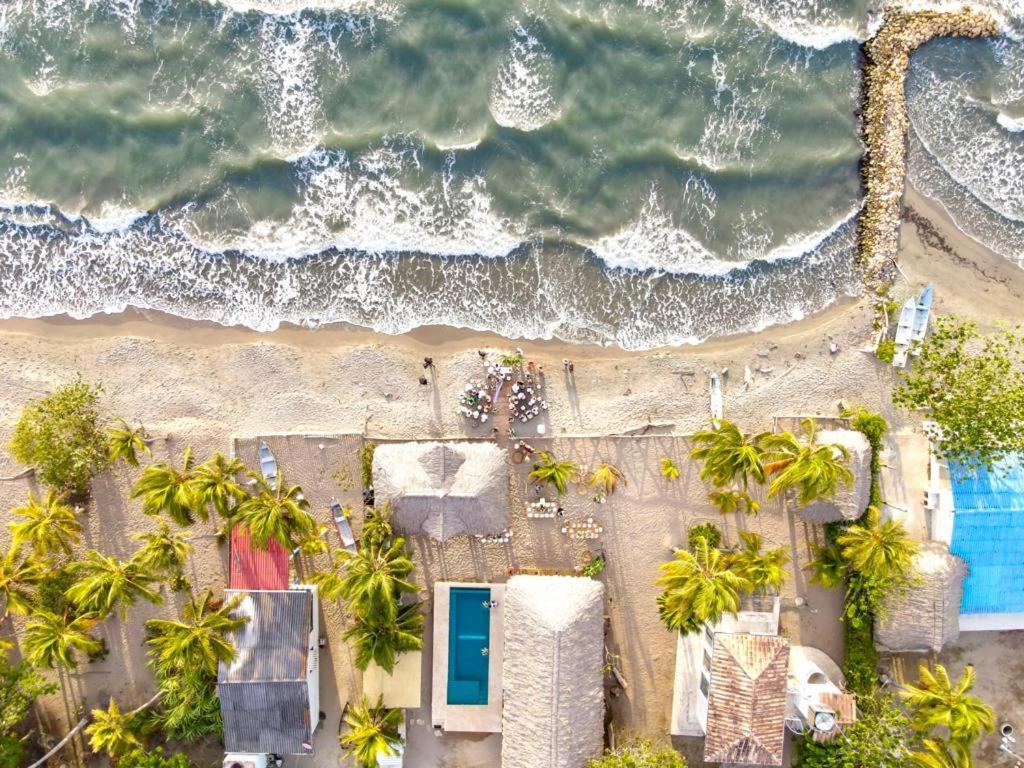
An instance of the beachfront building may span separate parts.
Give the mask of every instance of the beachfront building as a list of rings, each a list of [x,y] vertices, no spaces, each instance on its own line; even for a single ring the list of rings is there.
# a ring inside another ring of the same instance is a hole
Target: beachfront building
[[[225,765],[251,762],[257,766],[265,755],[309,755],[313,753],[313,733],[319,722],[319,625],[316,586],[289,584],[289,558],[286,550],[272,540],[264,551],[251,545],[248,530],[236,526],[231,534],[230,565],[230,588],[225,591],[225,601],[240,600],[234,615],[247,617],[246,625],[227,636],[235,649],[234,660],[219,665],[217,687],[223,723],[223,734],[226,752]]]
[[[393,513],[392,521],[396,530],[410,535],[427,534],[439,542],[460,535],[490,535],[503,533],[509,524],[509,500],[506,453],[491,442],[406,442],[380,445],[375,449],[372,466],[374,496],[377,503],[389,502]]]
[[[989,469],[970,470],[960,465],[948,465],[933,454],[926,503],[930,513],[930,535],[966,564],[966,573],[961,592],[951,591],[948,599],[959,607],[958,629],[962,632],[1024,629],[1024,455],[1011,456]]]
[[[319,658],[316,586],[297,585],[291,589],[267,591],[227,589],[224,599],[242,598],[234,614],[248,617],[246,625],[229,636],[237,654],[231,662],[219,664],[217,688],[221,706],[225,748],[229,754],[311,755],[313,751],[313,732],[319,723]]]
[[[432,699],[433,726],[439,730],[502,733],[502,768],[580,768],[601,754],[603,742],[604,693],[602,672],[604,639],[603,584],[581,577],[516,575],[505,584],[460,584],[440,581],[434,587],[434,646]]]
[[[850,485],[841,485],[834,497],[827,499],[818,499],[803,507],[794,506],[794,512],[807,521],[819,524],[859,519],[869,503],[872,482],[871,463],[872,454],[870,445],[864,434],[856,430],[838,429],[836,430],[822,430],[817,433],[817,441],[822,444],[837,444],[846,448],[850,456],[849,467],[853,473],[854,479]]]
[[[724,616],[715,626],[707,625],[700,632],[678,635],[670,734],[704,738],[704,762],[734,766],[771,767],[784,765],[785,727],[800,733],[812,732],[826,739],[857,716],[853,700],[839,688],[842,678],[837,666],[823,653],[815,649],[791,646],[789,640],[779,635],[780,599],[776,598],[748,598],[739,614]]]

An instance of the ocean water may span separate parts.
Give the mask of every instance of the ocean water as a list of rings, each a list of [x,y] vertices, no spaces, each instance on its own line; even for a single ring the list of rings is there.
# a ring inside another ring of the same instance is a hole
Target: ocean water
[[[690,342],[798,319],[860,289],[853,265],[853,221],[859,208],[858,45],[877,21],[881,2],[866,0],[0,0],[0,316],[87,315],[138,307],[269,331],[282,322],[315,324],[343,321],[391,333],[437,324],[493,331],[506,336],[610,343],[633,349]],[[1015,35],[1024,25],[1024,0],[1001,0],[1009,34],[992,42],[935,41],[916,55],[909,83],[913,181],[944,204],[969,233],[1019,262],[1024,258],[1024,47]]]

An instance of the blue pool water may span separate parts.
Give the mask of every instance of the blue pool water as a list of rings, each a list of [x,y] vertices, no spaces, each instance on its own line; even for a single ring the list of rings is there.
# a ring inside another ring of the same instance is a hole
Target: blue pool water
[[[1011,613],[1024,612],[1024,466],[1021,455],[1003,461],[991,470],[966,471],[955,463],[950,466],[955,512],[951,551],[966,561],[968,568],[961,611],[966,614],[977,613]]]
[[[488,670],[490,630],[490,610],[487,606],[491,593],[489,588],[460,588],[451,588],[450,595],[448,679],[447,703],[461,705],[486,705],[488,698]]]

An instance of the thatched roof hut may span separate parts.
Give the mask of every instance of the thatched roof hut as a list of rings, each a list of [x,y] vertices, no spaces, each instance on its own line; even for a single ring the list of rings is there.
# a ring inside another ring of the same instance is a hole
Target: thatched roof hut
[[[857,430],[824,430],[817,433],[818,444],[837,444],[845,447],[850,453],[849,467],[854,474],[854,481],[848,486],[841,486],[834,497],[828,500],[817,500],[804,507],[795,507],[795,513],[808,521],[821,524],[843,520],[855,520],[863,514],[870,498],[871,484],[871,449],[867,438]]]
[[[603,689],[603,585],[598,581],[580,577],[519,575],[508,580],[504,601],[504,654],[503,669],[502,768],[585,768],[589,759],[600,756],[603,743],[604,694]]]
[[[925,543],[914,559],[913,573],[917,582],[902,595],[891,593],[886,598],[884,616],[875,623],[875,642],[881,649],[896,652],[923,651],[940,651],[944,646],[956,641],[959,634],[959,614],[963,593],[963,581],[967,570],[964,561],[950,553],[946,546],[938,542]]]
[[[398,531],[411,534],[427,534],[440,541],[459,535],[490,534],[502,533],[508,525],[510,510],[505,452],[492,443],[482,442],[466,443],[410,442],[380,445],[375,449],[372,466],[374,493],[377,502],[389,502],[393,512],[393,524]]]

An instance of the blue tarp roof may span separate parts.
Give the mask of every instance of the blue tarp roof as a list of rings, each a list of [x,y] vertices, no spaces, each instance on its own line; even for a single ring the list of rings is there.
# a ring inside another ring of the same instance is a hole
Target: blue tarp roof
[[[966,561],[968,568],[961,609],[961,613],[1009,613],[1024,612],[1024,467],[1021,454],[1002,461],[991,470],[967,471],[952,462],[950,466],[955,511],[951,551]]]

